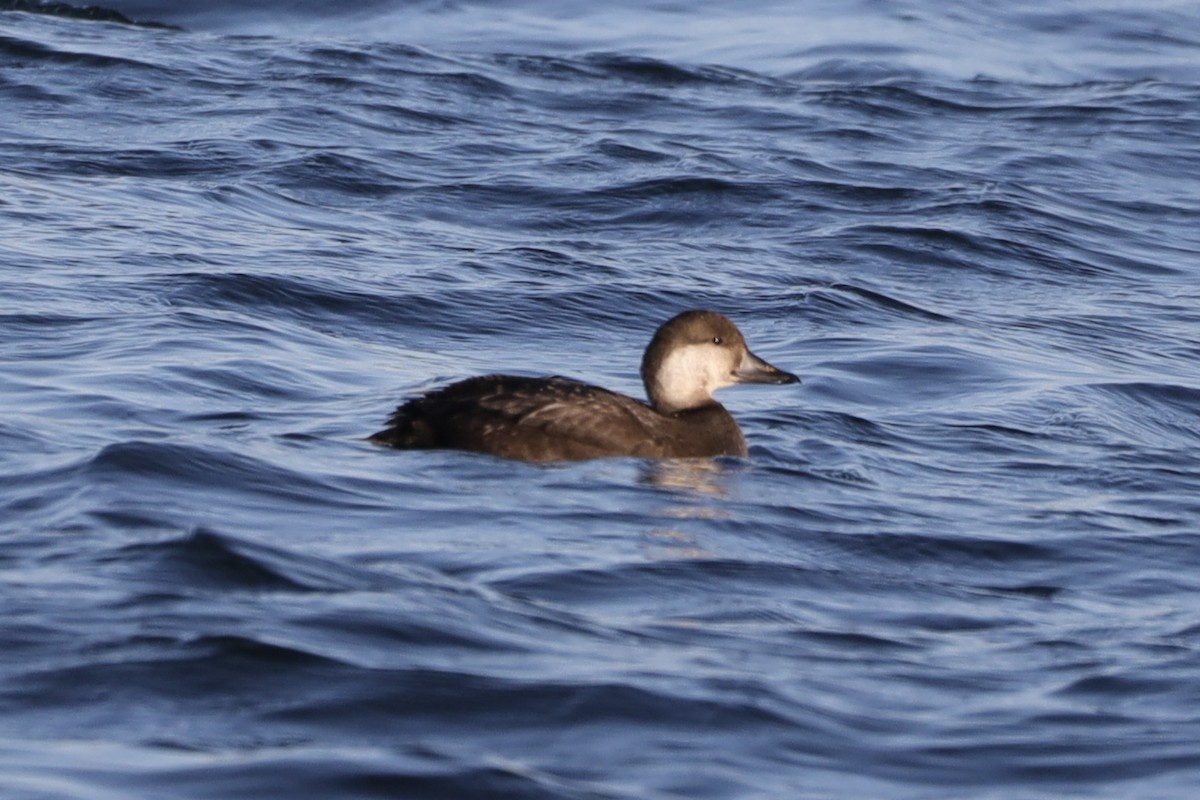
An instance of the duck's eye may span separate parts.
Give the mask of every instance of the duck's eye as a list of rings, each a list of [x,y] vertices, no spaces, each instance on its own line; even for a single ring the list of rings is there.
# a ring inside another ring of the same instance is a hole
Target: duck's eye
[[[713,344],[720,345],[723,341],[721,337],[719,336],[714,336],[712,340]]]

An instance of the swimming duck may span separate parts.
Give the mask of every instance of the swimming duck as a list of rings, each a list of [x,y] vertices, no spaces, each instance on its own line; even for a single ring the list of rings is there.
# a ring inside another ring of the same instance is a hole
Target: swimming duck
[[[645,351],[640,370],[649,403],[590,384],[559,376],[544,378],[492,375],[470,378],[424,394],[398,407],[387,421],[388,427],[368,438],[376,444],[403,449],[460,449],[533,462],[543,462],[625,456],[669,459],[748,455],[745,440],[735,420],[713,397],[714,390],[737,383],[786,384],[799,382],[797,376],[774,367],[751,353],[736,325],[714,311],[694,310],[677,315],[658,328]]]

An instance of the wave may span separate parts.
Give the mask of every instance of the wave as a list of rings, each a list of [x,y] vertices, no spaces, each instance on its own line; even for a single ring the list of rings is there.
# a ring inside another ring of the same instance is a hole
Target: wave
[[[0,12],[20,12],[72,19],[114,23],[141,27],[179,30],[177,26],[159,22],[131,19],[115,9],[96,5],[77,5],[61,2],[49,2],[45,0],[0,0]]]

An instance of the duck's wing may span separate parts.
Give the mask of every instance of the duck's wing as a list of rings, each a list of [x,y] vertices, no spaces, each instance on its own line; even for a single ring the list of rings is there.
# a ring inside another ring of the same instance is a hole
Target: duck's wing
[[[388,421],[389,427],[371,437],[374,442],[405,448],[448,448],[472,450],[510,458],[534,461],[569,460],[621,455],[657,457],[665,454],[654,421],[662,416],[638,400],[593,385],[561,377],[547,379],[497,375],[469,379],[429,393],[400,406]]]

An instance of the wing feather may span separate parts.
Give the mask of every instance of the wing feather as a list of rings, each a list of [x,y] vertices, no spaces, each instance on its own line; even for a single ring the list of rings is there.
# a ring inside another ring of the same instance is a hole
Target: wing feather
[[[660,456],[664,448],[653,423],[662,417],[644,403],[604,388],[557,376],[549,379],[491,375],[466,380],[416,398],[399,407],[388,420],[389,428],[371,437],[374,442],[400,447],[448,447],[475,450],[513,458],[537,461],[587,458],[620,453],[649,456]]]

